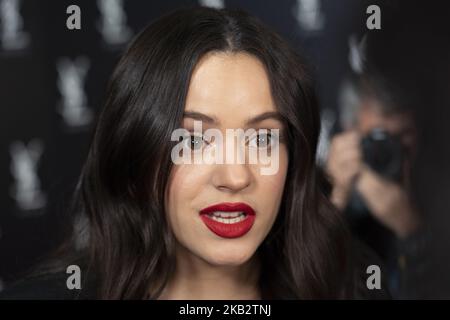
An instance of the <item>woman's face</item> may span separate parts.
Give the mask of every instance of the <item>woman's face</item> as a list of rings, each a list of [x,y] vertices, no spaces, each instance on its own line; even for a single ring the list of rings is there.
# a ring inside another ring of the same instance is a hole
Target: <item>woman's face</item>
[[[226,136],[226,129],[279,129],[281,137],[278,145],[272,145],[271,154],[278,153],[278,169],[274,174],[263,175],[260,170],[264,165],[260,163],[249,164],[248,158],[242,163],[209,164],[205,163],[193,164],[178,164],[173,166],[166,195],[166,208],[169,224],[177,241],[178,249],[216,266],[238,266],[249,260],[269,232],[276,218],[282,197],[288,163],[287,147],[283,140],[283,126],[271,95],[268,76],[261,62],[253,56],[242,53],[210,53],[201,59],[192,75],[187,97],[182,127],[190,132],[194,133],[194,121],[202,121],[202,131],[213,128],[220,130],[224,138],[224,154],[234,149],[235,154],[239,154],[238,144]],[[250,137],[245,147],[247,151],[251,148],[267,148],[268,136],[263,134]],[[212,147],[198,138],[193,138],[198,152]]]

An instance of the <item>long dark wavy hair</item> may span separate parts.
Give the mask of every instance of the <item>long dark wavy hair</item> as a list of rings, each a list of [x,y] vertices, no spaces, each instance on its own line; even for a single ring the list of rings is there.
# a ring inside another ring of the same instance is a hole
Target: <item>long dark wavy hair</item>
[[[103,108],[99,115],[93,138],[74,198],[74,210],[86,220],[86,243],[80,242],[78,230],[73,236],[73,250],[84,257],[90,273],[95,276],[98,290],[96,297],[110,299],[134,299],[157,298],[175,269],[174,239],[165,216],[165,193],[172,164],[170,156],[173,143],[170,138],[173,130],[180,127],[191,75],[200,58],[210,52],[248,53],[259,59],[265,67],[270,81],[272,95],[286,127],[289,165],[280,211],[272,229],[257,251],[261,259],[260,289],[264,298],[287,299],[339,298],[348,296],[352,290],[352,280],[349,256],[348,233],[345,225],[327,198],[328,184],[316,165],[315,157],[320,127],[319,111],[310,74],[306,70],[304,61],[288,43],[255,18],[242,11],[196,7],[177,10],[156,20],[137,35],[120,60],[111,78]]]

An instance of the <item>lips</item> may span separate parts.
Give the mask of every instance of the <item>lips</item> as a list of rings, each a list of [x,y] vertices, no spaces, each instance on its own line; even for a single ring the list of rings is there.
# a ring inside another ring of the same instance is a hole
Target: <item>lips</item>
[[[210,230],[217,235],[224,238],[237,238],[242,236],[249,232],[253,225],[255,218],[255,212],[252,207],[244,203],[220,203],[215,205],[205,208],[200,211],[200,216],[202,220],[208,228]]]

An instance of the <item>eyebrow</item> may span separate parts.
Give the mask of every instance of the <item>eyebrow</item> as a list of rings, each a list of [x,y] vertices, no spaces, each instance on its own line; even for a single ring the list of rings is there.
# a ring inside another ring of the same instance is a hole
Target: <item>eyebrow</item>
[[[278,112],[270,111],[269,112],[265,112],[261,114],[246,120],[245,124],[248,125],[253,125],[264,120],[271,119],[273,119],[282,122],[283,118],[282,117]],[[193,111],[185,111],[183,117],[186,118],[191,118],[195,120],[200,120],[209,123],[216,124],[219,122],[216,117]]]

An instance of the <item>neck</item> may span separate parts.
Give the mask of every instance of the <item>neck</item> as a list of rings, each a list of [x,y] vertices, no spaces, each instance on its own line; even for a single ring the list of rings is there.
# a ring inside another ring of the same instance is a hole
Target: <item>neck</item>
[[[259,262],[256,255],[242,265],[236,266],[220,266],[212,265],[190,253],[185,248],[178,248],[176,256],[177,264],[176,269],[168,284],[165,288],[159,299],[190,300],[201,300],[205,299],[214,300],[251,300],[260,299],[259,283]]]

